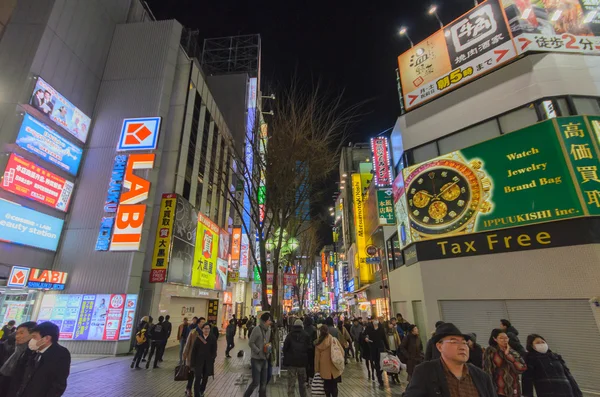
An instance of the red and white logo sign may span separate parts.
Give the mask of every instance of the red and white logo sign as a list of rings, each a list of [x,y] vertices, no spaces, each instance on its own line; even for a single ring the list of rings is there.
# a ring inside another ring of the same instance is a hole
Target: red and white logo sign
[[[124,119],[121,133],[117,149],[119,151],[148,150],[155,150],[157,146],[159,131],[160,129],[161,117],[150,117],[148,118],[132,118]]]
[[[8,287],[12,287],[23,288],[25,287],[29,277],[30,269],[25,267],[13,266],[7,284]]]

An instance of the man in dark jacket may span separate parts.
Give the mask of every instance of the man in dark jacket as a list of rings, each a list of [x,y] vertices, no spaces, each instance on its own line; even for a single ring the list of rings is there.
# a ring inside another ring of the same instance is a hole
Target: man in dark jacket
[[[304,330],[302,320],[298,319],[294,323],[291,331],[287,336],[284,342],[283,353],[283,365],[287,367],[288,371],[288,396],[294,396],[294,386],[297,378],[299,386],[300,397],[306,397],[306,386],[307,378],[306,369],[308,362],[308,352],[310,343],[308,334]]]
[[[28,344],[30,349],[36,353],[28,360],[23,373],[23,377],[15,397],[30,397],[47,396],[58,397],[62,396],[67,386],[67,380],[70,371],[71,357],[69,351],[58,344],[59,334],[59,328],[54,323],[46,322],[38,325],[31,331],[31,338]]]
[[[440,353],[433,342],[433,337],[428,340],[426,347],[425,354],[425,361],[429,361],[440,358]],[[444,325],[444,321],[439,321],[435,323],[436,331],[439,326]]]
[[[307,353],[308,355],[308,359],[306,369],[306,374],[309,380],[314,377],[314,366],[315,348],[314,343],[317,339],[317,335],[318,335],[316,327],[313,324],[313,318],[309,316],[306,316],[304,322],[304,330],[308,336],[309,344]]]
[[[458,397],[465,396],[496,397],[496,392],[490,376],[480,369],[468,363],[469,355],[468,341],[471,336],[462,334],[458,328],[449,322],[436,328],[435,334],[432,339],[436,349],[440,352],[441,358],[422,363],[416,367],[411,380],[405,392],[405,397]]]
[[[522,357],[526,357],[527,352],[522,345],[518,337],[519,333],[517,329],[513,326],[510,321],[505,319],[500,319],[501,324],[500,328],[506,333],[509,338],[509,343],[510,347],[519,353]]]
[[[32,332],[37,325],[36,322],[25,322],[18,326],[16,332],[11,335],[15,342],[15,349],[0,368],[0,397],[14,396],[21,384],[25,368],[29,360],[35,353],[34,351],[29,348],[28,343],[32,336]]]
[[[146,365],[146,369],[148,369],[152,360],[153,355],[156,353],[154,364],[153,368],[158,368],[158,363],[161,356],[164,351],[168,335],[166,327],[164,325],[164,316],[159,316],[157,324],[153,325],[150,331],[150,337],[152,341],[149,356]]]
[[[231,358],[230,354],[229,354],[232,349],[234,349],[235,345],[234,343],[234,339],[236,332],[236,328],[237,324],[235,319],[230,319],[229,324],[226,329],[226,340],[227,344],[226,353],[226,358]]]
[[[360,337],[364,330],[364,328],[359,322],[357,318],[353,318],[353,324],[350,328],[349,332],[353,340],[355,347],[356,354],[355,352],[356,361],[358,362],[362,359],[359,358],[360,346]]]
[[[475,333],[469,334],[470,338],[468,342],[470,352],[469,353],[469,363],[472,364],[481,369],[483,369],[483,349],[477,342],[477,337]]]

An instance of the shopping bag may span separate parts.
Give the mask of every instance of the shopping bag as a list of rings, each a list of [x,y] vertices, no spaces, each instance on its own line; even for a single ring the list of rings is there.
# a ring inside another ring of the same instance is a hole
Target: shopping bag
[[[177,381],[187,381],[189,378],[189,374],[190,370],[188,366],[184,365],[179,365],[175,367],[175,371],[174,380]]]
[[[316,396],[325,396],[324,387],[324,382],[319,373],[315,373],[311,385],[311,394],[313,397]]]
[[[331,350],[331,359],[334,366],[342,373],[345,368],[345,352],[337,338],[332,337]]]
[[[385,352],[380,353],[380,368],[384,371],[389,373],[393,373],[395,374],[400,372],[401,364],[399,358],[393,355]]]

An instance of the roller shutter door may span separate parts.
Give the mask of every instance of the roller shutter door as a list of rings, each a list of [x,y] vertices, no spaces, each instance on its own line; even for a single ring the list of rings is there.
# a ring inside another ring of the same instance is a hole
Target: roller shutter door
[[[491,330],[500,326],[500,320],[508,317],[505,304],[503,300],[492,300],[478,301],[474,300],[472,301],[440,301],[440,305],[442,317],[441,320],[455,324],[463,333],[476,333],[478,343],[484,348],[487,346]]]

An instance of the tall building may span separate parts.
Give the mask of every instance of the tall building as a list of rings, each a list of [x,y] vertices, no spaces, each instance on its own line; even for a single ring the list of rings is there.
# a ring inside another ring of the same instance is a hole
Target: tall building
[[[390,269],[391,296],[394,309],[429,333],[438,319],[454,323],[464,332],[475,332],[483,341],[502,319],[509,319],[520,332],[521,341],[530,333],[544,334],[553,350],[562,353],[580,387],[594,394],[600,390],[598,355],[600,351],[599,291],[600,275],[597,229],[599,179],[595,177],[598,166],[600,95],[598,88],[600,60],[596,25],[588,9],[575,4],[575,20],[567,21],[555,4],[529,6],[508,1],[488,0],[398,57],[405,114],[399,117],[392,135],[394,164],[398,174],[394,185],[398,222],[397,240],[401,249]],[[459,33],[460,29],[482,15],[494,22],[476,35]]]
[[[73,353],[116,354],[129,351],[133,326],[142,315],[171,315],[175,323],[183,316],[203,315],[219,324],[234,312],[231,287],[227,290],[229,243],[233,219],[227,195],[235,181],[232,163],[239,126],[230,127],[228,122],[246,118],[246,108],[230,108],[226,117],[213,93],[220,82],[209,83],[197,57],[198,44],[190,41],[191,34],[175,20],[156,21],[139,1],[110,1],[60,2],[35,0],[27,2],[17,0],[0,39],[1,82],[0,143],[7,149],[0,163],[4,175],[0,188],[0,216],[11,221],[0,224],[0,279],[7,281],[0,288],[0,319],[52,321],[61,327],[61,340]],[[250,89],[231,92],[232,102],[247,100]]]

